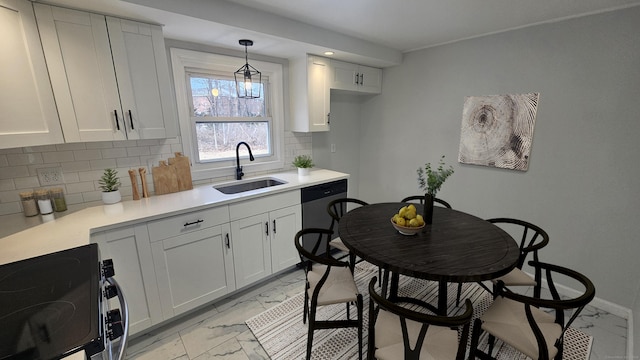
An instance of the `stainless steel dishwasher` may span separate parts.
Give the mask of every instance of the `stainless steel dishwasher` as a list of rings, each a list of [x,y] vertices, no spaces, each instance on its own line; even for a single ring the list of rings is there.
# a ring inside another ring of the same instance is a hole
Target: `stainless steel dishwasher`
[[[347,197],[347,179],[343,179],[327,183],[306,187],[301,189],[302,219],[303,228],[321,228],[328,229],[331,225],[332,219],[327,211],[327,205],[333,200]],[[307,241],[303,237],[303,246],[310,251],[313,246],[312,240]],[[326,242],[320,245],[322,250],[320,253],[324,253],[326,248]],[[336,226],[332,238],[338,237],[337,226]]]

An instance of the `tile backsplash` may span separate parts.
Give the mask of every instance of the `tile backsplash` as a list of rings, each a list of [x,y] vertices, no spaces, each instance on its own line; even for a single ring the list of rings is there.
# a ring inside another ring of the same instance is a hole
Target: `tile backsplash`
[[[37,189],[59,187],[63,188],[67,204],[71,210],[102,204],[98,181],[105,168],[117,168],[122,183],[121,192],[124,200],[130,200],[132,196],[132,189],[128,174],[130,168],[147,167],[147,181],[150,193],[153,193],[153,182],[148,165],[173,157],[175,152],[183,152],[182,141],[178,137],[167,139],[117,141],[77,143],[6,149],[0,149],[0,216],[23,212],[18,193]],[[287,132],[285,136],[285,170],[289,169],[294,156],[301,154],[311,154],[311,135]],[[62,168],[63,184],[47,185],[41,184],[38,175],[38,169]],[[205,180],[194,181],[195,184],[227,180],[225,177]]]

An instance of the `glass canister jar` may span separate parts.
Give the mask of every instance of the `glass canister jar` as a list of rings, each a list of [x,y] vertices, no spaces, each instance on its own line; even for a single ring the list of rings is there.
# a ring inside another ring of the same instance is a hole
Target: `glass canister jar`
[[[67,210],[67,206],[66,201],[63,190],[62,188],[52,188],[50,191],[51,200],[55,211],[58,212],[66,211]]]
[[[20,197],[24,214],[27,217],[31,217],[37,215],[39,213],[35,198],[33,192],[29,191],[30,192],[23,192],[19,193],[19,197]]]
[[[47,190],[37,190],[36,192],[35,190],[35,195],[40,213],[40,214],[45,215],[53,213],[53,209],[49,193]]]

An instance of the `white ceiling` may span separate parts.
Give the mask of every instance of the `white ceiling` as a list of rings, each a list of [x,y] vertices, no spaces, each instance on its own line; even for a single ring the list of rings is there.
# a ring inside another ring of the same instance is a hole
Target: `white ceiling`
[[[261,54],[286,58],[306,53],[319,53],[328,49],[335,51],[338,58],[376,66],[388,66],[400,63],[404,52],[548,22],[640,5],[640,0],[385,0],[115,0],[42,0],[51,3],[164,24],[165,37],[232,49],[243,50],[237,43],[240,38],[254,39],[255,45],[248,51]]]

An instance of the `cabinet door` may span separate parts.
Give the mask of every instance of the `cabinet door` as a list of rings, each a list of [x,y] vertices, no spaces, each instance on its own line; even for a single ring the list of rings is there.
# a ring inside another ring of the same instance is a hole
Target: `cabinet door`
[[[236,288],[240,288],[253,283],[268,276],[272,273],[271,262],[271,255],[269,241],[269,217],[266,213],[231,222],[231,245],[233,250],[233,254],[236,284]]]
[[[0,0],[0,53],[0,110],[0,148],[7,148],[60,143],[64,142],[44,57],[37,29],[33,8],[30,1],[22,0]]]
[[[382,70],[378,68],[369,67],[365,66],[359,66],[358,70],[359,76],[358,86],[358,91],[363,92],[376,94],[381,93],[382,79]]]
[[[97,233],[92,236],[92,242],[98,243],[101,259],[113,259],[116,280],[122,288],[128,304],[130,320],[130,333],[134,334],[160,322],[162,317],[150,243],[145,224]],[[113,306],[117,306],[117,300],[111,298],[114,302]]]
[[[310,131],[329,131],[330,109],[330,90],[328,82],[329,78],[329,61],[325,59],[317,57],[309,56],[307,69],[308,83],[309,125]]]
[[[229,231],[229,223],[219,226],[211,227],[179,236],[152,243],[153,256],[164,320],[207,303],[235,290],[233,262],[233,254],[230,246]]]
[[[300,262],[300,258],[294,244],[294,238],[296,233],[302,228],[301,205],[297,205],[270,212],[271,228],[271,244],[272,268],[274,273],[294,265]]]
[[[334,60],[331,60],[331,81],[330,86],[332,89],[353,91],[359,90],[356,84],[356,76],[358,73],[358,65]]]
[[[34,6],[39,30],[61,122],[66,142],[102,141],[126,139],[120,102],[105,19],[100,15],[35,3]]]
[[[159,26],[152,25],[110,17],[106,17],[108,30],[122,107],[124,113],[126,130],[128,139],[141,139],[164,138],[176,135],[177,124],[174,101],[171,95],[171,89],[167,59],[162,31]]]

